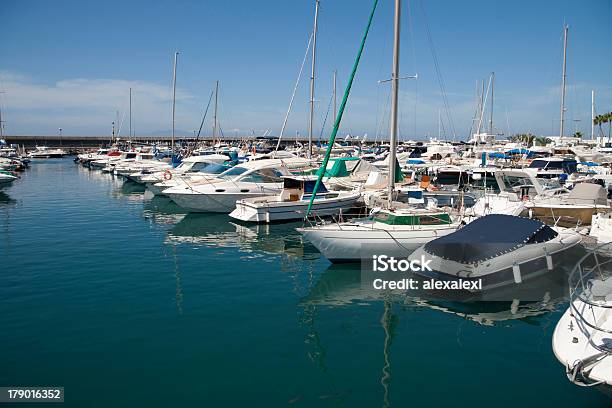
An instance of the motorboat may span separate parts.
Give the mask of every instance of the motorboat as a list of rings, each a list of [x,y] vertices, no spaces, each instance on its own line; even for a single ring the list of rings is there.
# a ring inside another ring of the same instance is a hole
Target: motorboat
[[[110,172],[115,169],[110,165],[122,160],[135,159],[138,153],[139,152],[133,151],[126,151],[124,152],[119,152],[119,154],[110,154],[100,159],[94,159],[89,162],[90,167],[94,169],[99,169],[105,172]]]
[[[422,257],[430,261],[429,270],[414,271],[420,276],[445,281],[459,280],[470,282],[479,282],[477,291],[484,291],[512,284],[518,284],[551,271],[562,262],[564,252],[581,242],[580,234],[572,230],[558,227],[553,228],[538,220],[501,214],[490,214],[475,220],[453,233],[430,241],[415,251],[410,257],[416,259]]]
[[[535,159],[528,165],[528,170],[535,172],[537,178],[557,178],[564,174],[567,175],[571,175],[577,171],[577,161],[574,159],[559,157],[548,157],[546,158],[541,158]]]
[[[64,150],[57,148],[53,149],[45,146],[37,146],[35,150],[29,153],[29,157],[34,159],[47,158],[61,158],[68,154]]]
[[[78,155],[77,158],[78,162],[85,166],[90,166],[90,163],[94,161],[108,159],[114,157],[119,157],[121,154],[121,152],[117,150],[114,150],[102,148],[95,152],[83,153]]]
[[[233,218],[246,222],[267,223],[277,221],[296,220],[304,218],[318,179],[314,176],[284,176],[283,181],[283,188],[279,195],[270,196],[246,198],[236,202],[236,207],[229,215]],[[349,191],[329,191],[321,181],[311,208],[313,215],[319,217],[334,215],[354,207],[361,196],[359,190]]]
[[[311,243],[331,262],[358,262],[362,259],[368,258],[373,254],[384,254],[390,256],[397,254],[406,256],[424,244],[439,237],[447,235],[457,230],[460,225],[459,218],[441,209],[429,208],[420,208],[412,204],[393,203],[391,209],[378,209],[373,211],[369,217],[342,222],[324,223],[317,225],[296,229]]]
[[[607,190],[598,184],[592,183],[579,183],[567,194],[560,194],[549,196],[537,196],[525,203],[531,216],[545,220],[552,220],[552,224],[570,227],[578,225],[590,225],[594,213],[611,210],[607,198]]]
[[[569,278],[570,288],[570,305],[558,322],[553,333],[552,342],[553,353],[565,368],[566,375],[571,382],[581,387],[593,387],[612,397],[612,258],[600,254],[610,252],[610,248],[601,251],[597,250],[591,251],[579,260]],[[602,247],[608,247],[612,244],[606,244]]]
[[[164,190],[162,192],[178,205],[192,212],[209,212],[230,213],[236,208],[236,201],[246,198],[280,194],[284,185],[282,177],[291,175],[290,170],[295,170],[311,165],[309,160],[297,158],[289,159],[266,159],[247,162],[236,166],[220,174],[213,180],[205,179],[187,183]]]
[[[144,170],[147,175],[158,171],[162,171],[173,168],[171,164],[156,159],[154,154],[149,152],[138,152],[135,158],[120,160],[117,162],[109,164],[114,174],[118,176],[122,176],[133,181],[138,181],[138,176],[140,176]]]
[[[0,169],[0,189],[9,186],[14,181],[19,178],[8,171]]]
[[[164,195],[162,191],[178,185],[205,179],[212,179],[232,167],[227,163],[228,157],[224,155],[211,154],[213,155],[191,156],[184,159],[180,165],[173,169],[168,169],[164,171],[145,175],[139,178],[140,182],[145,184],[148,189],[155,195]]]

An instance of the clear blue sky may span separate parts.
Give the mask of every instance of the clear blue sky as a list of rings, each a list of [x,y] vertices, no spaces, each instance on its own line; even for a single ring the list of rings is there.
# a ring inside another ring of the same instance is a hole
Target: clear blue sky
[[[61,126],[64,134],[108,135],[117,110],[122,117],[127,111],[129,86],[133,88],[134,129],[137,134],[165,133],[171,128],[171,85],[173,52],[179,49],[177,129],[188,133],[197,127],[215,80],[220,80],[220,122],[225,133],[279,132],[312,26],[315,0],[154,2],[148,1],[50,1],[4,0],[0,9],[0,95],[7,134],[56,134]],[[502,133],[530,132],[548,135],[558,133],[563,23],[569,24],[567,119],[569,131],[590,132],[590,91],[596,89],[597,111],[612,111],[612,2],[608,0],[475,1],[403,0],[401,70],[404,75],[418,74],[420,79],[401,82],[400,128],[403,139],[438,135],[438,111],[443,105],[426,29],[430,29],[458,137],[466,137],[474,113],[476,82],[495,70],[495,128]],[[378,85],[378,80],[388,78],[391,67],[393,0],[381,0],[339,134],[368,134],[368,138],[388,137],[388,84]],[[343,92],[372,3],[368,0],[321,0],[318,45],[316,100],[316,135],[320,132],[330,99],[332,70],[337,68],[339,93]],[[308,61],[286,133],[306,133],[309,65]],[[204,130],[210,133],[211,123],[208,119]],[[329,119],[323,134],[329,136]],[[121,132],[127,133],[126,119]],[[445,120],[446,134],[451,133]]]

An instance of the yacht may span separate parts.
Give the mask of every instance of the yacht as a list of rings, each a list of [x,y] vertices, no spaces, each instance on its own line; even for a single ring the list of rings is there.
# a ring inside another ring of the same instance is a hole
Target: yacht
[[[162,191],[178,185],[205,179],[212,179],[232,167],[226,163],[229,157],[223,155],[211,154],[213,155],[193,156],[183,159],[180,165],[175,168],[146,175],[139,178],[139,182],[143,183],[155,195],[164,195]]]
[[[305,215],[316,184],[316,177],[310,176],[283,176],[284,184],[280,195],[248,198],[243,199],[236,202],[236,208],[229,215],[233,218],[247,222],[268,223],[276,221],[296,220],[303,219]],[[312,213],[318,217],[330,216],[355,207],[361,196],[359,190],[349,191],[329,191],[321,182],[311,209]]]
[[[563,175],[571,175],[577,171],[577,160],[559,157],[549,157],[547,158],[541,158],[535,159],[529,164],[528,169],[535,172],[537,178],[557,178]]]
[[[491,214],[477,219],[451,234],[432,240],[413,252],[411,258],[417,259],[421,257],[430,261],[430,270],[421,270],[415,273],[425,277],[445,281],[459,280],[480,283],[477,291],[493,289],[515,283],[517,284],[551,271],[563,262],[563,253],[581,242],[581,236],[575,231],[563,228],[552,228],[537,220],[501,214]]]
[[[8,186],[14,181],[18,178],[14,175],[8,171],[0,169],[0,189]]]
[[[279,194],[284,186],[282,177],[291,175],[290,170],[298,170],[310,165],[310,160],[295,158],[289,159],[266,159],[247,162],[236,166],[218,175],[216,179],[211,180],[207,179],[191,182],[164,190],[163,193],[180,206],[192,212],[210,212],[229,213],[233,211],[236,206],[236,201],[247,198]]]
[[[565,368],[566,375],[571,382],[581,387],[593,387],[612,397],[612,271],[611,258],[599,254],[610,253],[610,244],[606,244],[607,249],[591,251],[578,262],[569,278],[570,288],[570,305],[558,322],[553,333],[552,344],[553,351],[556,357]]]
[[[553,224],[570,227],[578,225],[590,225],[592,220],[592,215],[598,212],[611,210],[607,198],[607,190],[603,187],[597,184],[591,183],[579,183],[567,194],[558,194],[550,196],[545,196],[539,195],[528,201],[525,204],[528,209],[531,216],[543,219],[551,219]]]
[[[37,146],[35,150],[29,153],[28,157],[37,159],[42,158],[61,158],[68,154],[63,150],[58,148],[54,149],[44,146]]]

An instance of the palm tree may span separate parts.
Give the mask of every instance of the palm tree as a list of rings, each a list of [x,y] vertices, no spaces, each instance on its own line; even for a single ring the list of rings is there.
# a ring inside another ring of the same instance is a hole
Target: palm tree
[[[582,138],[583,134],[582,136],[582,132],[578,131],[574,133],[573,137],[578,138]]]
[[[553,141],[549,138],[545,137],[536,137],[534,140],[534,145],[537,146],[545,146]]]
[[[612,112],[607,112],[609,113],[605,113],[602,115],[598,115],[593,119],[593,123],[594,125],[599,127],[599,132],[603,137],[604,135],[603,130],[600,126],[607,123],[608,125],[608,140],[612,134]]]

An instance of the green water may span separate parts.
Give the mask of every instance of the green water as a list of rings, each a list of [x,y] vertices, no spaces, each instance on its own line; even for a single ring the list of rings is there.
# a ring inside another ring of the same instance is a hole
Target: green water
[[[384,406],[560,407],[609,406],[611,401],[596,391],[570,385],[551,349],[551,334],[567,302],[554,298],[548,308],[528,307],[512,315],[509,304],[469,305],[413,299],[383,299],[360,288],[358,267],[332,266],[294,232],[295,224],[250,227],[233,224],[226,215],[186,214],[166,199],[153,198],[139,186],[79,167],[69,160],[38,161],[12,186],[0,191],[0,386],[65,386],[65,405],[74,407],[269,406],[379,407]]]

